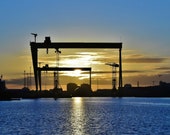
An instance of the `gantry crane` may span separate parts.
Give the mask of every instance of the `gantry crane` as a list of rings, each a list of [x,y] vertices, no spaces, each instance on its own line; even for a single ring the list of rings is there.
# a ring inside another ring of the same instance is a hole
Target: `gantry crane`
[[[40,90],[41,92],[41,71],[61,71],[71,71],[76,68],[62,67],[58,67],[60,68],[54,67],[38,67],[38,50],[41,49],[47,49],[47,53],[48,53],[48,49],[52,49],[50,48],[56,49],[63,48],[68,49],[73,48],[77,49],[81,48],[85,49],[86,48],[98,49],[103,48],[118,49],[119,51],[119,88],[123,87],[122,86],[122,44],[121,42],[111,43],[105,42],[101,43],[97,42],[51,42],[50,37],[45,37],[45,38],[44,42],[36,42],[36,38],[34,42],[30,42],[31,52],[32,56],[32,60],[34,73],[34,77],[35,81],[36,91]],[[87,70],[91,72],[91,69],[89,68],[82,68],[86,70]],[[36,34],[34,33],[33,33],[33,35]],[[36,35],[34,36],[35,37]]]

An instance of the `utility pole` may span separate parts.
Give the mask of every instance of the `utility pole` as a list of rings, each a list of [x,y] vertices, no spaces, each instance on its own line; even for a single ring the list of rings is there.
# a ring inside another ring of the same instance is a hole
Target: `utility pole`
[[[30,67],[30,90],[32,85],[31,72],[31,65]]]
[[[26,86],[26,71],[24,69],[24,89]]]

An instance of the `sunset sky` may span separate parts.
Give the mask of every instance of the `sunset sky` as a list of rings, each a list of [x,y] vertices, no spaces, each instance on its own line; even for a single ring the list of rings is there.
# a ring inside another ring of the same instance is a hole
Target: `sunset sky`
[[[45,36],[50,36],[52,42],[72,42],[122,42],[123,44],[122,52],[123,58],[123,84],[130,83],[134,86],[136,86],[138,80],[141,86],[152,85],[158,85],[160,80],[170,82],[170,14],[169,9],[170,1],[166,0],[2,0],[0,4],[0,61],[1,63],[0,72],[7,84],[7,88],[22,88],[23,84],[24,70],[29,73],[32,68],[32,62],[29,42],[34,40],[33,36],[29,33],[33,32],[38,34],[37,38],[37,42],[44,42]],[[92,67],[93,72],[92,77],[93,89],[102,88],[111,88],[111,67],[104,64],[107,62],[118,62],[118,50],[100,50],[79,49],[75,50],[61,49],[60,60],[59,65],[62,66]],[[74,73],[63,73],[62,71],[60,81],[63,88],[69,82],[75,82],[79,84],[84,83],[88,83],[88,74],[86,73],[79,74],[78,72]],[[49,54],[47,55],[45,50],[39,51],[39,62],[45,62],[41,65],[49,64],[51,66],[56,65],[56,57],[55,50],[49,50]],[[44,77],[43,82],[43,88],[46,87],[51,88],[53,83],[52,76],[52,73],[43,73]],[[68,77],[74,75],[76,77]]]

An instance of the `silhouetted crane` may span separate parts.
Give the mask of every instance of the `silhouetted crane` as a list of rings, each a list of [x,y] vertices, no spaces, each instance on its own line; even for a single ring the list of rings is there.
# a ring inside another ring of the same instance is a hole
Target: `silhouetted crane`
[[[61,89],[59,82],[59,71],[55,72],[54,70],[54,89],[57,90]],[[61,52],[58,47],[55,52],[57,54],[56,59],[56,65],[59,69],[59,55]]]
[[[106,63],[104,64],[108,65],[112,67],[112,89],[116,89],[116,68],[120,66],[119,65],[115,63]],[[115,72],[115,77],[114,75]]]
[[[45,62],[38,62],[39,66],[40,68],[41,66],[41,64]]]
[[[34,36],[34,40],[36,43],[36,37],[39,35],[36,33],[32,33],[30,34]]]

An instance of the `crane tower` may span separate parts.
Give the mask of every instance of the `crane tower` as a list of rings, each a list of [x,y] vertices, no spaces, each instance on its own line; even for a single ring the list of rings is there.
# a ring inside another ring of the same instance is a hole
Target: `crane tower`
[[[107,63],[105,64],[112,67],[112,89],[115,90],[116,88],[116,68],[120,66],[119,65],[115,63]]]

